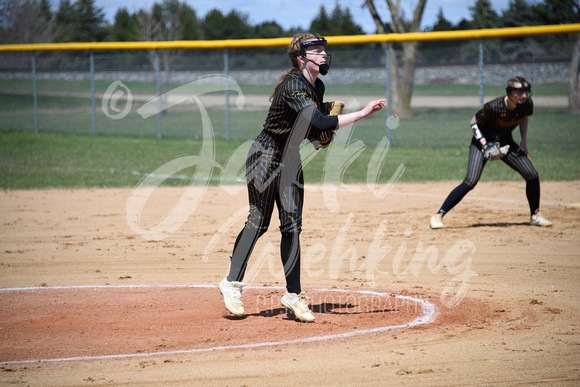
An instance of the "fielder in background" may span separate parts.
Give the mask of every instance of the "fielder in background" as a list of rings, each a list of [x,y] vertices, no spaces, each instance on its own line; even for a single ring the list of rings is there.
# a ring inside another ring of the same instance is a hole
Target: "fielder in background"
[[[540,183],[538,174],[531,162],[527,144],[528,119],[533,113],[533,102],[531,98],[531,85],[525,78],[517,76],[508,80],[506,90],[506,96],[499,97],[487,103],[475,114],[470,123],[473,135],[469,151],[467,172],[464,181],[450,193],[437,213],[430,218],[430,226],[433,230],[443,228],[442,218],[463,199],[466,194],[475,187],[481,176],[487,161],[500,160],[519,173],[526,180],[526,194],[531,212],[530,224],[534,226],[549,226],[553,224],[540,214]],[[516,144],[512,136],[512,132],[519,124],[521,139],[520,145]]]
[[[309,308],[305,292],[301,290],[300,269],[300,243],[304,190],[303,174],[299,151],[300,146],[305,139],[309,139],[317,149],[329,146],[336,130],[373,114],[385,105],[385,99],[371,101],[362,110],[347,114],[341,114],[341,110],[331,113],[332,107],[341,107],[341,103],[323,102],[325,87],[318,75],[326,75],[330,65],[330,55],[325,52],[326,40],[312,33],[304,33],[295,35],[288,48],[288,53],[292,67],[278,82],[270,99],[271,104],[263,129],[251,146],[246,162],[246,174],[250,211],[244,227],[235,241],[228,275],[218,284],[227,310],[235,316],[244,316],[244,309],[242,301],[243,280],[249,258],[259,237],[267,231],[274,208],[278,208],[281,235],[280,250],[286,281],[286,291],[281,300],[282,305],[291,310],[297,319],[304,322],[311,322],[315,320]]]

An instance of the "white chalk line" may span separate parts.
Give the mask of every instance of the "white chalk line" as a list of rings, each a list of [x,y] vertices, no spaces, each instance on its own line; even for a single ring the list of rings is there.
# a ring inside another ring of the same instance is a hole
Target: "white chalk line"
[[[165,356],[200,353],[224,350],[241,349],[251,349],[263,347],[315,342],[352,337],[358,335],[382,332],[398,329],[408,328],[431,323],[435,320],[438,314],[436,307],[430,302],[409,296],[395,295],[398,299],[413,301],[422,306],[423,315],[408,323],[403,324],[379,327],[363,330],[356,330],[344,333],[310,337],[302,339],[266,342],[226,346],[218,346],[207,348],[191,349],[130,354],[123,354],[42,359],[0,362],[0,365],[6,365],[40,363],[52,363],[78,361],[109,360]],[[4,288],[0,288],[0,292],[36,291],[41,290],[76,289],[147,288],[178,288],[182,287],[199,288],[216,288],[216,285],[201,285],[197,284],[183,285],[165,285],[93,285],[38,287]],[[317,288],[319,289],[308,289],[312,291],[368,294],[378,296],[392,296],[388,293],[384,293],[371,291],[332,289]],[[257,286],[246,286],[245,289],[284,289],[283,287]]]
[[[366,189],[356,188],[346,188],[318,186],[311,186],[305,185],[305,189],[310,189],[314,191],[329,190],[342,191],[340,192],[370,193],[371,191]],[[513,199],[491,198],[466,196],[463,200],[490,201],[496,202],[517,203],[527,203],[526,201]],[[387,195],[413,196],[424,197],[447,198],[446,195],[431,194],[411,192],[397,192],[389,191]],[[548,202],[542,201],[541,204],[546,205],[568,206],[568,203],[556,202]]]

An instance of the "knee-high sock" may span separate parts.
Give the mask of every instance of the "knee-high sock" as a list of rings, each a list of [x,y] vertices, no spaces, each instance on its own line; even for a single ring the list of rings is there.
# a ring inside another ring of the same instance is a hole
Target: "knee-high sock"
[[[300,250],[300,240],[299,233],[292,233],[290,234],[283,234],[281,239],[280,248],[281,256],[286,279],[287,291],[290,293],[294,293],[298,294],[301,292],[300,269],[300,259],[301,255]]]
[[[540,183],[539,179],[534,179],[526,181],[526,195],[529,203],[530,209],[532,215],[536,213],[539,209],[540,205]]]
[[[227,281],[236,281],[241,282],[244,277],[248,261],[256,243],[260,235],[259,231],[246,226],[239,234],[236,240],[231,258],[230,270],[227,276]]]
[[[446,213],[456,206],[465,196],[473,187],[470,186],[464,182],[463,182],[455,188],[448,196],[441,207],[440,212],[444,214]]]

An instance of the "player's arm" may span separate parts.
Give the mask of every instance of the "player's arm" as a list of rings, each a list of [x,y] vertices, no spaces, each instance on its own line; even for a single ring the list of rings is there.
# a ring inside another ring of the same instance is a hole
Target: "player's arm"
[[[303,88],[299,87],[296,89],[291,89],[286,92],[285,100],[288,106],[293,110],[297,112],[311,108],[314,104],[314,102],[307,91]],[[338,120],[337,116],[331,116],[323,113],[317,108],[312,109],[312,114],[310,124],[315,131],[324,132],[322,131],[336,130],[338,127]],[[290,86],[296,86],[295,84]]]
[[[519,123],[521,138],[521,142],[519,147],[517,151],[521,151],[525,152],[528,158],[530,158],[528,151],[527,141],[528,125],[529,121],[527,116]]]
[[[473,116],[470,122],[471,128],[471,129],[476,140],[479,141],[482,146],[485,146],[487,142],[485,138],[482,134],[479,128],[477,123],[476,116]]]
[[[314,130],[321,131],[336,130],[338,126],[339,122],[339,116],[334,116],[326,115],[321,112],[317,109],[313,109],[313,113],[311,123],[311,125]]]
[[[338,118],[338,129],[352,124],[362,119],[367,117],[380,110],[385,106],[385,99],[380,99],[369,102],[363,109],[358,111],[337,116]]]

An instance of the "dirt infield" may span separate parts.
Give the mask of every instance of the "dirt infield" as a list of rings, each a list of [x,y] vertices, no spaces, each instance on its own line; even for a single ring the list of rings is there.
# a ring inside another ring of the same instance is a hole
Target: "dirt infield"
[[[160,188],[150,194],[135,217],[125,211],[138,193],[130,189],[0,191],[0,385],[296,385],[505,385],[528,384],[579,385],[580,377],[580,210],[568,205],[580,202],[580,182],[542,182],[542,211],[554,224],[552,228],[529,227],[524,182],[481,183],[446,218],[444,230],[430,230],[427,221],[456,183],[397,184],[388,192],[372,192],[365,186],[307,187],[302,242],[302,276],[316,320],[314,324],[299,323],[279,304],[284,282],[278,255],[278,222],[274,217],[270,230],[258,243],[247,270],[244,300],[248,316],[234,319],[225,310],[216,285],[227,272],[232,244],[244,221],[247,205],[245,187]],[[181,197],[194,196],[190,214],[181,219],[172,212]]]

